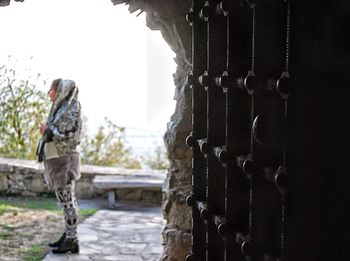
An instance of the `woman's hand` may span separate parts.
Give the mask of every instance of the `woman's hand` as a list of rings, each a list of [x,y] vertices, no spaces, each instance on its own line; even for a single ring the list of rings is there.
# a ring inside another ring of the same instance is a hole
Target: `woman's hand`
[[[41,134],[42,136],[44,134],[47,128],[47,124],[42,123],[42,124],[39,125],[39,131]]]

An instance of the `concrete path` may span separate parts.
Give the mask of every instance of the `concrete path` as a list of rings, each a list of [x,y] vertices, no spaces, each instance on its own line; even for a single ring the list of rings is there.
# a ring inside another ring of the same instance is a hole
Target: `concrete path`
[[[161,233],[164,226],[164,220],[163,220],[160,207],[148,207],[136,205],[123,205],[114,210],[100,210],[95,214],[87,219],[78,226],[78,235],[80,246],[80,254],[72,254],[56,255],[49,253],[44,259],[44,261],[91,260],[101,261],[105,260],[120,261],[158,261],[163,251]]]

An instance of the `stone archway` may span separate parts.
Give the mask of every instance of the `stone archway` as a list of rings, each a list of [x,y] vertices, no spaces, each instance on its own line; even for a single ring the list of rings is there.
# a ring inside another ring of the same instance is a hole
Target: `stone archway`
[[[164,136],[164,140],[166,145],[170,162],[170,166],[164,187],[166,192],[163,196],[163,211],[166,221],[166,225],[163,231],[163,236],[165,245],[162,260],[167,261],[183,261],[190,251],[191,241],[191,216],[190,209],[186,204],[186,198],[189,194],[191,190],[191,153],[185,143],[185,139],[188,135],[191,129],[191,93],[188,87],[185,83],[185,79],[191,67],[191,32],[187,22],[185,19],[185,15],[191,4],[190,0],[182,1],[181,4],[174,0],[168,1],[154,0],[156,1],[116,0],[111,0],[113,4],[125,4],[129,5],[129,11],[134,12],[138,10],[145,11],[147,26],[153,30],[160,30],[164,39],[176,54],[175,61],[177,65],[177,69],[174,75],[176,107],[175,111],[167,125],[167,130]],[[11,0],[0,0],[0,6],[5,6],[9,5]],[[22,2],[25,0],[14,0],[18,2]]]

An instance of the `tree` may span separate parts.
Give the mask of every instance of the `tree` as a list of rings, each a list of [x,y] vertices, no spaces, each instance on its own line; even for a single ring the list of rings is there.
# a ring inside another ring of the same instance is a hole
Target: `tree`
[[[90,164],[108,166],[115,166],[127,168],[140,168],[141,166],[139,161],[135,159],[131,158],[130,153],[131,149],[125,145],[125,127],[120,127],[115,124],[107,118],[105,118],[105,124],[99,127],[97,132],[91,139],[85,131],[81,143],[82,163],[86,164]]]
[[[45,81],[41,79],[40,75],[25,77],[17,73],[17,70],[8,65],[2,65],[0,68],[0,156],[27,159],[35,159],[36,146],[40,136],[38,129],[38,125],[44,121],[47,113],[48,102],[45,93],[38,89],[38,85],[45,85]]]
[[[165,147],[161,145],[158,145],[154,144],[154,148],[153,152],[148,155],[148,157],[144,157],[144,159],[143,159],[146,165],[152,169],[165,169],[169,168],[169,160],[167,157]]]

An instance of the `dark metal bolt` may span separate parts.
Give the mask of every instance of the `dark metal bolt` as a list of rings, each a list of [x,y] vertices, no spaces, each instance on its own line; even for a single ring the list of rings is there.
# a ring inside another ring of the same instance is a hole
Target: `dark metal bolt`
[[[199,75],[199,79],[198,79],[200,84],[204,87],[207,87],[209,84],[209,75],[207,71],[203,71],[205,72],[200,76]]]
[[[282,148],[285,142],[286,134],[286,127],[285,120],[283,115],[259,114],[254,119],[252,128],[253,136],[255,141],[262,146],[271,148],[275,148],[277,149]]]
[[[200,12],[199,16],[202,20],[207,21],[208,21],[209,17],[210,10],[209,9],[209,2],[207,1],[205,1],[204,5]]]
[[[195,255],[194,254],[190,254],[186,256],[186,261],[196,261]]]
[[[207,141],[207,139],[201,139],[203,140],[199,140],[199,144],[200,150],[203,154],[208,154],[210,151],[210,147]]]
[[[244,162],[242,168],[244,172],[247,176],[252,176],[255,172],[255,165],[252,160],[247,160],[245,161]]]
[[[223,224],[219,224],[218,228],[217,226],[217,231],[220,236],[222,237],[226,237],[228,233],[228,227],[226,223],[221,223]]]
[[[243,256],[250,256],[250,245],[249,241],[244,241],[241,245],[241,251]]]
[[[217,86],[224,88],[228,88],[229,86],[230,78],[229,80],[228,72],[226,71],[224,71],[220,77],[217,77],[215,81]]]
[[[225,0],[221,1],[221,2],[217,4],[216,9],[217,13],[221,14],[225,16],[227,16],[229,12],[229,5],[228,0]]]
[[[190,146],[190,148],[195,146],[196,144],[196,142],[192,134],[192,132],[186,139],[186,143],[189,148]]]
[[[246,88],[249,94],[252,94],[255,89],[256,89],[257,85],[257,84],[254,72],[253,71],[249,71],[245,79],[244,80],[244,85]]]
[[[204,221],[208,220],[208,212],[206,203],[202,201],[197,201],[196,203],[198,211],[199,209],[200,216]]]
[[[204,208],[200,210],[200,217],[204,220],[208,220],[208,213],[207,209]]]
[[[192,25],[195,19],[195,15],[193,10],[192,7],[186,15],[186,19],[189,24]]]
[[[275,177],[275,183],[279,190],[282,191],[286,191],[287,189],[287,177],[286,173],[278,173]]]
[[[196,202],[196,198],[195,198],[194,194],[190,194],[190,195],[186,197],[186,201],[187,205],[191,207],[195,206]]]
[[[226,218],[224,216],[220,215],[213,215],[212,218],[213,222],[217,228],[217,233],[222,237],[226,237],[228,233],[228,227],[226,223]]]
[[[285,193],[287,191],[288,181],[288,176],[286,171],[284,167],[282,166],[280,166],[276,172],[274,176],[274,180],[275,184],[280,191],[281,193]]]
[[[228,161],[228,154],[226,150],[221,150],[223,151],[219,152],[218,156],[219,160],[223,163],[227,163]]]
[[[192,72],[190,72],[187,76],[186,80],[186,84],[189,86],[193,86],[195,81],[194,76]]]
[[[280,77],[278,81],[277,82],[277,89],[283,97],[284,95],[288,95],[290,90],[290,77],[288,72],[283,72]]]
[[[223,147],[214,147],[213,150],[214,148],[214,153],[217,158],[223,163],[227,163],[228,161],[228,154],[226,150],[225,146],[221,146]]]

